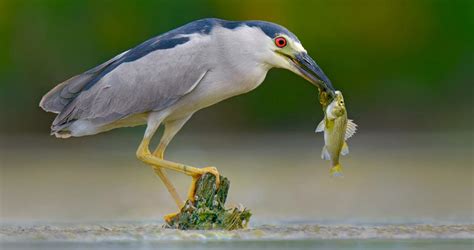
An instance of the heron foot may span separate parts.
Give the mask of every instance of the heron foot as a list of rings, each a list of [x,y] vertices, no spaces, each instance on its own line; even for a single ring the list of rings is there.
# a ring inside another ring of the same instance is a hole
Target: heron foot
[[[168,214],[163,217],[163,218],[166,223],[170,223],[176,216],[180,214],[180,211],[177,212]]]
[[[207,173],[209,173],[213,174],[216,178],[216,189],[219,187],[220,183],[220,175],[216,167],[206,167],[204,168],[199,168],[199,172],[192,175],[192,181],[188,194],[188,200],[191,200],[189,201],[193,202],[195,201],[195,197],[196,187],[197,182],[201,176]]]

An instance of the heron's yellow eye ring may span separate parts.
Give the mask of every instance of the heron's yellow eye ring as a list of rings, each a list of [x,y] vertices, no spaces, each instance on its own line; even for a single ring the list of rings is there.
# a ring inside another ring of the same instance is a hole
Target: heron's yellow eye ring
[[[276,37],[274,41],[275,41],[275,45],[280,48],[282,48],[286,46],[287,44],[287,40],[283,37]]]

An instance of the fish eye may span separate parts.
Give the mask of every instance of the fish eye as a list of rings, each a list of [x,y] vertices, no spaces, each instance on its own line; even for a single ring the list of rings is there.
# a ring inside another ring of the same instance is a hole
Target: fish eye
[[[287,40],[283,37],[279,36],[281,37],[276,37],[275,40],[275,45],[280,48],[282,48],[286,46],[287,44]]]

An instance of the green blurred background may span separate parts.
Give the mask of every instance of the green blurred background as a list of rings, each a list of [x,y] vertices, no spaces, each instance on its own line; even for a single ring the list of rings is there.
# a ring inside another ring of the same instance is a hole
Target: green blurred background
[[[215,17],[232,20],[260,19],[276,22],[293,31],[333,82],[336,88],[343,91],[351,117],[366,131],[409,131],[470,130],[472,126],[472,107],[474,67],[474,2],[469,0],[371,1],[262,1],[249,0],[229,1],[210,0],[206,1],[112,1],[98,0],[82,1],[16,0],[12,1],[0,0],[0,91],[1,131],[11,133],[48,132],[53,115],[42,112],[38,106],[41,96],[58,83],[76,74],[83,72],[152,37],[194,20],[206,17]],[[316,99],[316,88],[286,70],[273,69],[269,74],[264,84],[251,93],[234,98],[200,112],[193,118],[188,126],[205,131],[223,131],[230,132],[271,130],[288,132],[312,130],[323,116]]]
[[[49,126],[55,115],[46,113],[37,107],[42,95],[63,80],[83,72],[152,37],[199,18],[214,17],[232,20],[262,19],[284,25],[296,34],[310,54],[324,70],[337,89],[343,90],[350,116],[359,124],[359,132],[348,142],[352,154],[342,159],[345,178],[337,180],[329,176],[329,162],[319,159],[324,137],[313,132],[322,116],[315,87],[289,71],[272,69],[263,84],[255,90],[198,112],[183,129],[169,147],[167,159],[196,166],[214,166],[234,184],[229,196],[230,204],[244,203],[256,214],[254,220],[272,224],[276,219],[304,218],[300,221],[377,222],[437,222],[473,223],[474,157],[473,152],[474,0],[321,1],[223,1],[63,0],[0,0],[0,221],[109,220],[131,220],[157,218],[176,209],[170,197],[151,169],[136,159],[134,153],[145,128],[121,129],[95,136],[63,140],[49,136]],[[186,176],[168,171],[181,194],[185,194],[190,181]]]

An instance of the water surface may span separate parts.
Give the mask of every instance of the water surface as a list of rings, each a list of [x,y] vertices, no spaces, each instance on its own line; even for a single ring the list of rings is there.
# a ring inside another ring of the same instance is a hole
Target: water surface
[[[242,203],[253,212],[249,230],[231,232],[191,232],[169,231],[161,228],[161,216],[177,210],[163,186],[150,168],[136,160],[134,153],[141,136],[111,133],[87,138],[60,140],[45,136],[2,136],[0,178],[0,212],[2,249],[82,249],[86,248],[109,249],[149,249],[159,247],[179,249],[221,248],[230,249],[255,248],[282,249],[290,248],[311,249],[472,249],[474,216],[473,179],[473,133],[377,134],[360,132],[348,142],[351,153],[342,159],[345,177],[338,179],[329,177],[329,164],[319,158],[323,139],[312,133],[301,134],[178,135],[167,151],[167,159],[198,166],[214,165],[232,182],[227,205],[232,206]],[[190,178],[168,171],[183,198],[190,182]]]

